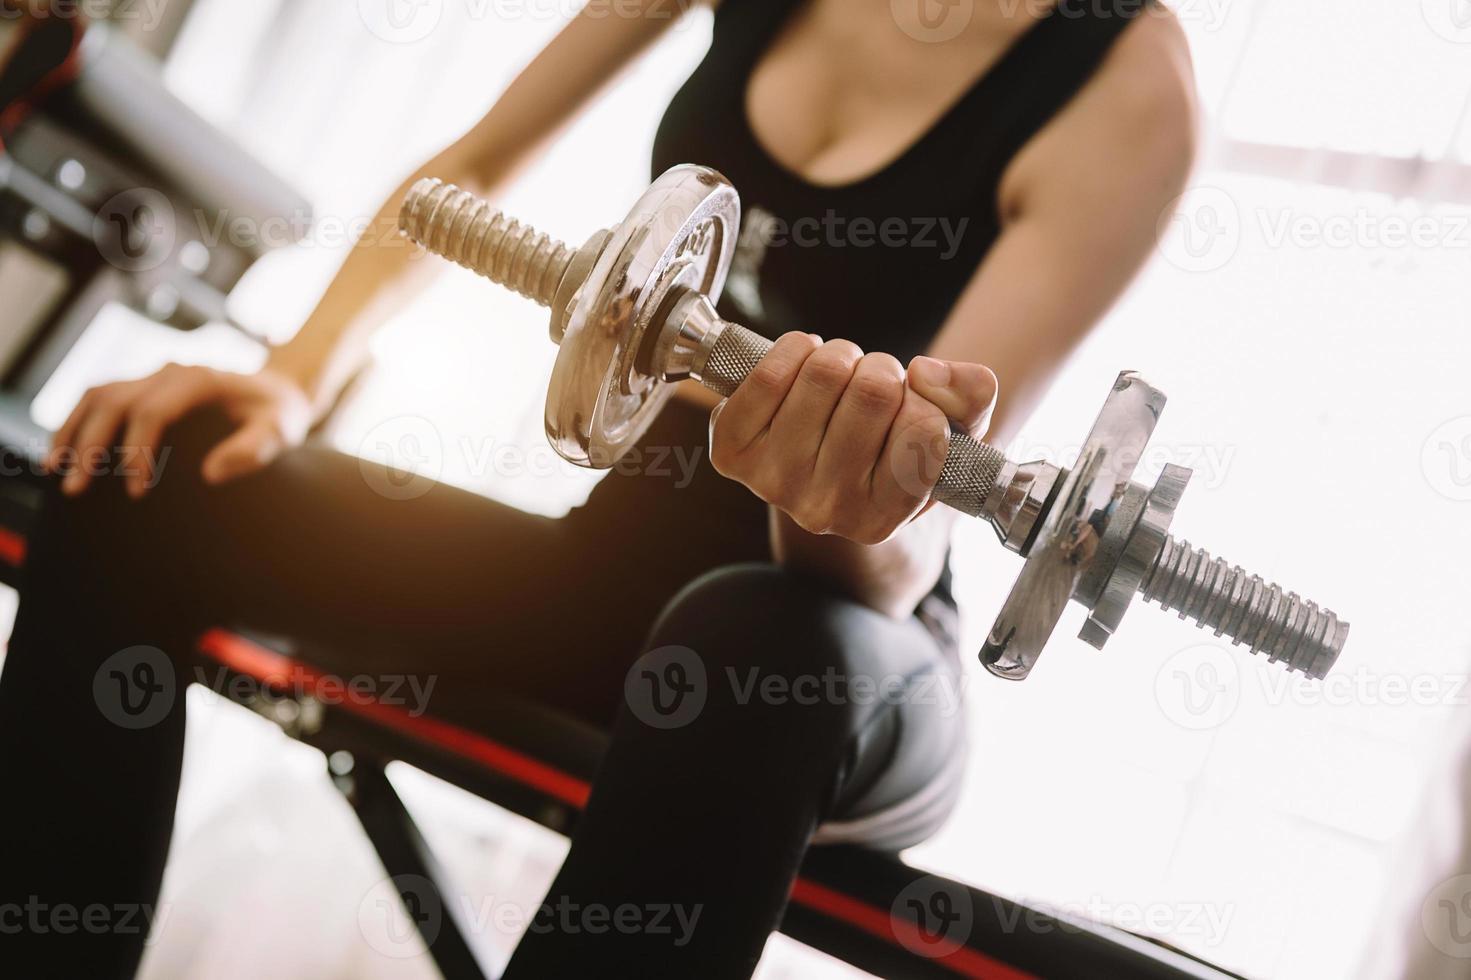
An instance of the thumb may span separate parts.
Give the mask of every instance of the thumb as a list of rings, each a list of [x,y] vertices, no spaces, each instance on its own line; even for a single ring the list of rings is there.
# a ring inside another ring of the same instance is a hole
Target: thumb
[[[257,420],[248,423],[218,445],[206,457],[202,466],[202,476],[208,484],[220,484],[254,472],[268,465],[283,449],[283,441],[275,426],[267,420]]]
[[[907,373],[908,383],[912,390],[936,406],[950,419],[975,438],[983,436],[989,426],[998,390],[998,383],[994,372],[982,365],[965,362],[940,360],[919,355],[911,361]]]

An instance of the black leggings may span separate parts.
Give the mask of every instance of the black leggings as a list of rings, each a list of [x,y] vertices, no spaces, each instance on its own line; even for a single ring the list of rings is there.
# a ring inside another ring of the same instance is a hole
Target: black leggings
[[[200,450],[215,434],[216,424],[198,418],[171,435],[175,448],[160,485],[142,502],[128,501],[115,478],[101,481],[78,501],[51,492],[30,547],[17,623],[0,682],[0,749],[6,798],[0,805],[0,972],[73,977],[129,976],[136,970],[146,936],[137,910],[155,907],[171,831],[183,747],[188,652],[202,629],[223,624],[288,636],[323,671],[418,692],[430,714],[495,736],[498,698],[531,699],[611,732],[589,803],[546,903],[544,924],[521,941],[506,976],[746,977],[780,919],[794,875],[814,835],[897,848],[924,838],[947,813],[962,745],[956,658],[928,616],[894,621],[767,561],[749,496],[702,466],[691,485],[649,471],[608,477],[587,505],[561,521],[534,517],[443,485],[421,485],[331,451],[306,447],[235,485],[206,489],[197,478]],[[154,717],[121,718],[105,661],[141,645],[164,651],[178,682]],[[664,908],[673,931],[638,928],[582,929],[557,908],[618,910]],[[100,926],[64,929],[90,914]]]

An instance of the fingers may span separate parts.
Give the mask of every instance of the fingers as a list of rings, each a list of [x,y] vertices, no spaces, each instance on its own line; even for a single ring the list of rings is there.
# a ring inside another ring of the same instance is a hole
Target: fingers
[[[911,361],[907,375],[909,384],[914,391],[936,406],[949,418],[958,423],[972,436],[980,438],[989,426],[998,391],[997,379],[991,370],[979,364],[943,361],[921,356]]]
[[[832,417],[854,377],[857,366],[864,356],[862,350],[849,341],[835,340],[824,344],[805,360],[786,398],[782,403],[770,425],[770,444],[781,448],[773,462],[784,469],[810,471],[817,459]]]
[[[84,492],[90,482],[93,469],[110,456],[115,438],[126,414],[128,405],[128,385],[111,385],[91,393],[87,407],[75,429],[75,435],[68,438],[65,442],[57,441],[57,452],[64,455],[70,449],[74,462],[61,484],[64,494],[74,496]]]
[[[712,459],[717,455],[726,456],[742,452],[767,430],[794,383],[805,361],[822,343],[813,334],[789,333],[778,339],[772,347],[726,402],[718,417],[719,425],[712,424]]]
[[[851,493],[867,494],[870,489],[875,462],[880,458],[889,431],[903,403],[905,386],[905,372],[897,360],[888,354],[875,353],[864,356],[857,366],[828,425],[816,466],[816,480]]]
[[[711,460],[717,472],[738,481],[812,534],[834,533],[863,544],[881,544],[929,506],[949,449],[952,420],[977,437],[988,427],[997,392],[995,374],[981,365],[917,357],[907,370],[888,354],[867,355],[848,341],[821,342],[809,334],[788,334],[780,339],[735,392],[711,414]]]
[[[179,376],[176,383],[167,387],[155,387],[139,398],[128,413],[127,427],[121,444],[132,458],[126,479],[127,493],[135,499],[140,499],[158,480],[159,454],[165,431],[176,422],[208,400],[205,380],[197,372]]]
[[[266,466],[285,448],[285,442],[277,427],[269,418],[259,417],[249,422],[213,449],[205,458],[202,469],[203,477],[208,484],[219,484],[241,477]]]
[[[880,510],[887,513],[907,512],[911,518],[922,510],[939,478],[948,449],[950,428],[945,412],[911,388],[906,387],[903,403],[889,431],[882,461],[874,470],[872,499]]]
[[[49,472],[59,471],[65,462],[65,458],[72,447],[77,432],[89,412],[92,400],[95,396],[97,390],[93,389],[85,392],[63,424],[53,436],[51,450],[43,462],[43,467]]]

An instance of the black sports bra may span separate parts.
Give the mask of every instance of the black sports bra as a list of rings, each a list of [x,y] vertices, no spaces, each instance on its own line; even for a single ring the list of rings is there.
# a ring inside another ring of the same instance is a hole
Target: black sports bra
[[[819,187],[775,162],[753,135],[744,107],[747,82],[759,58],[802,0],[725,0],[716,11],[712,44],[706,56],[669,105],[656,135],[652,170],[657,174],[682,161],[708,165],[724,173],[740,192],[743,209],[741,241],[720,308],[722,315],[773,337],[795,328],[851,340],[867,351],[888,351],[905,362],[928,346],[999,233],[998,187],[1010,159],[1085,85],[1117,37],[1149,0],[1120,0],[1103,6],[1089,0],[1063,0],[1040,19],[911,146],[878,172],[850,184]]]

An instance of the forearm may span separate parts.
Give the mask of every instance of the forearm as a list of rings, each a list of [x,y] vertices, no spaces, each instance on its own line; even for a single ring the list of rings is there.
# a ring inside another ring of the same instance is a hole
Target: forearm
[[[297,337],[274,352],[268,366],[299,382],[319,412],[328,407],[360,366],[369,336],[405,304],[428,273],[429,264],[415,261],[419,253],[397,234],[398,211],[411,186],[422,177],[437,177],[491,197],[527,166],[618,72],[668,28],[674,13],[653,0],[633,0],[632,16],[608,16],[606,9],[585,8],[520,74],[483,118],[456,142],[411,173],[384,202]]]
[[[895,619],[909,615],[940,578],[947,556],[955,512],[936,506],[887,541],[877,545],[864,545],[833,535],[815,535],[804,530],[780,510],[770,507],[770,529],[773,554],[777,563],[827,579],[860,602]]]
[[[411,244],[397,234],[398,210],[411,185],[428,174],[484,190],[491,181],[475,178],[477,168],[458,145],[426,162],[393,191],[352,249],[334,279],[295,338],[273,351],[267,366],[293,379],[307,394],[317,412],[325,411],[360,367],[371,335],[409,301],[432,272]]]

